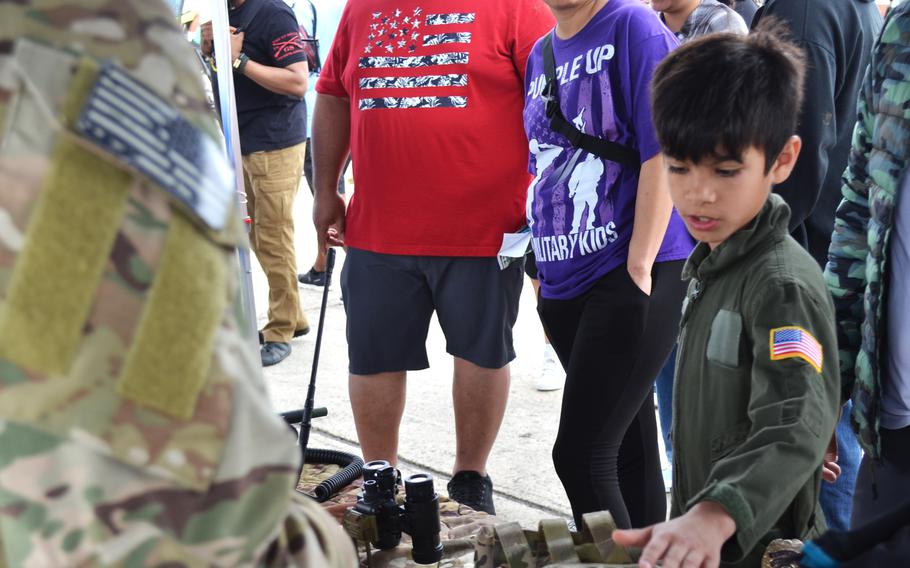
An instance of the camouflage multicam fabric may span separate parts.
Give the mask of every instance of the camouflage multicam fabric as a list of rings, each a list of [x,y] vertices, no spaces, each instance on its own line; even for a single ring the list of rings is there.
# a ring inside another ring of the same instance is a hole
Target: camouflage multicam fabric
[[[825,276],[834,299],[837,312],[842,383],[845,397],[852,397],[854,404],[852,420],[865,451],[880,458],[879,415],[882,387],[882,357],[885,322],[884,304],[887,266],[898,185],[904,174],[910,152],[910,3],[904,2],[892,8],[874,52],[859,99],[858,118],[843,189],[844,198],[838,208]]]
[[[0,567],[95,566],[357,566],[352,545],[330,516],[293,490],[299,453],[288,430],[270,408],[253,341],[243,323],[234,248],[244,242],[242,228],[234,213],[174,193],[186,185],[207,199],[232,191],[226,184],[205,177],[182,179],[188,171],[217,172],[217,126],[209,112],[193,54],[163,2],[144,0],[0,0]],[[165,121],[172,130],[144,139]],[[225,215],[205,218],[201,206]]]

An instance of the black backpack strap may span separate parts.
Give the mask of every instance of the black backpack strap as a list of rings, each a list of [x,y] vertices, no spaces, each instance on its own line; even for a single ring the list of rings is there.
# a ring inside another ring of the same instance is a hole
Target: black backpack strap
[[[317,30],[318,22],[318,17],[317,10],[315,6],[311,0],[307,0],[311,10],[312,18],[312,37],[314,40],[318,40]]]
[[[565,118],[561,110],[558,96],[559,91],[552,40],[553,31],[544,36],[542,47],[542,52],[546,84],[543,96],[546,103],[546,114],[549,120],[550,128],[568,139],[573,146],[579,148],[597,156],[637,170],[640,166],[640,154],[635,150],[624,145],[587,134],[579,130]]]

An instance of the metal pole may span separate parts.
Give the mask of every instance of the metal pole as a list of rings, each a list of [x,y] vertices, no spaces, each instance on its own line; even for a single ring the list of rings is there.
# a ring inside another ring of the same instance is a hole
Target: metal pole
[[[227,3],[222,0],[213,0],[213,23],[212,27],[214,48],[218,70],[218,83],[220,110],[223,131],[226,144],[226,153],[234,168],[236,190],[238,197],[238,211],[249,233],[251,221],[248,214],[247,201],[243,180],[242,163],[234,89]],[[245,247],[238,247],[237,254],[241,270],[241,292],[247,318],[253,336],[258,338],[258,325],[253,292],[252,271],[249,249]]]

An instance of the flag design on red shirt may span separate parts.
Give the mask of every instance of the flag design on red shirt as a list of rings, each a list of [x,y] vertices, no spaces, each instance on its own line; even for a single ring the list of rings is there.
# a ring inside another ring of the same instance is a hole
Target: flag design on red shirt
[[[360,110],[429,108],[466,108],[468,100],[463,90],[468,84],[468,75],[460,70],[446,73],[437,68],[468,64],[469,58],[467,46],[472,42],[472,29],[475,19],[475,13],[424,14],[418,6],[408,13],[398,9],[387,12],[372,12],[370,30],[358,65],[360,69],[384,73],[378,76],[360,77],[359,82],[361,97],[358,101]],[[447,89],[437,96],[409,96],[406,90],[427,87]],[[370,96],[369,91],[378,89],[402,90],[394,96]]]
[[[799,327],[793,326],[771,329],[771,360],[781,360],[789,358],[800,358],[808,362],[820,373],[822,368],[823,358],[823,350],[822,346],[811,333]]]

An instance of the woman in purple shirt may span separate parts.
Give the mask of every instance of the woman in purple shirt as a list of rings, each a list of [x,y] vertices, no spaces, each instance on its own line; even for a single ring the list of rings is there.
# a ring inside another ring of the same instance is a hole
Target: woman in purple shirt
[[[546,78],[541,40],[528,59],[524,118],[531,151],[529,170],[536,177],[529,188],[528,217],[541,286],[539,304],[541,320],[567,374],[559,430],[552,454],[556,469],[568,495],[577,525],[585,512],[610,509],[619,527],[644,526],[665,520],[666,502],[660,467],[651,384],[675,341],[685,288],[679,276],[693,243],[673,208],[665,184],[665,170],[651,119],[649,86],[654,67],[678,44],[654,12],[638,0],[545,0],[558,22],[552,37],[560,108],[566,120],[584,133],[621,144],[640,157],[634,164],[624,165],[576,147],[552,128],[546,113]]]

